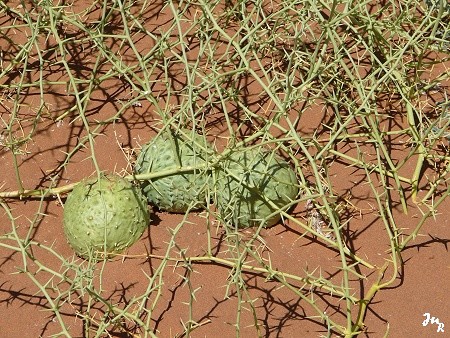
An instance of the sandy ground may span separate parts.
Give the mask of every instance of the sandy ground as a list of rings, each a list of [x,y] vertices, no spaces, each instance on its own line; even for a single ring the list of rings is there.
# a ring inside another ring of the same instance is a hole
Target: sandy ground
[[[435,217],[426,221],[418,236],[403,252],[403,264],[398,275],[389,268],[383,280],[389,280],[394,272],[395,283],[377,293],[370,306],[365,320],[366,330],[361,337],[418,337],[444,337],[450,329],[449,292],[450,269],[448,245],[450,241],[450,205],[448,200],[439,207]],[[181,263],[167,262],[160,297],[149,321],[160,337],[180,337],[184,331],[182,323],[190,319],[188,303],[194,293],[191,317],[201,325],[193,331],[192,337],[235,336],[238,298],[234,284],[230,282],[230,268],[222,264],[204,261],[189,268]],[[85,134],[81,122],[65,118],[59,123],[53,119],[73,103],[73,98],[64,93],[61,85],[47,90],[45,99],[51,112],[42,118],[32,139],[24,148],[18,164],[24,187],[31,189],[75,183],[95,172],[87,149],[77,152],[64,169],[58,169],[66,155]],[[240,321],[240,336],[245,337],[265,337],[317,337],[328,334],[321,318],[313,317],[309,306],[295,297],[291,291],[261,273],[243,273],[243,282],[248,292],[246,300],[254,301],[255,314],[244,303]],[[4,246],[0,248],[0,328],[2,337],[48,337],[61,331],[57,320],[49,310],[50,304],[32,280],[47,281],[50,275],[44,271],[31,275],[19,273],[24,257]],[[183,216],[154,210],[151,224],[139,242],[129,249],[125,258],[118,258],[105,264],[102,281],[103,295],[122,308],[146,290],[150,278],[163,262],[158,256],[166,253],[171,230],[183,221]],[[350,203],[340,217],[349,220],[343,232],[349,246],[361,257],[379,268],[389,259],[386,229],[374,206],[375,202],[363,171],[337,160],[330,166],[334,192]],[[327,279],[338,282],[342,276],[339,271],[340,261],[338,253],[289,222],[281,223],[262,231],[259,250],[264,257],[270,259],[275,270],[301,275],[306,269],[319,271]],[[139,147],[153,136],[160,123],[154,109],[148,101],[140,100],[138,105],[128,108],[117,122],[103,127],[95,142],[95,155],[102,170],[123,174],[130,171],[130,161]],[[27,234],[31,220],[41,213],[29,234],[32,240],[52,248],[59,255],[69,261],[76,260],[62,232],[63,194],[60,199],[51,198],[42,202],[30,199],[6,201],[15,219],[15,228],[22,239]],[[209,233],[213,253],[227,258],[225,232],[219,223],[207,218],[205,211],[191,214],[176,236],[177,248],[171,249],[174,258],[181,248],[187,256],[202,256],[207,252]],[[133,93],[118,80],[110,79],[93,93],[89,107],[90,118],[100,120],[112,116]],[[84,295],[64,303],[60,312],[73,337],[83,336],[83,314],[90,305]],[[406,186],[408,215],[402,211],[396,192],[392,192],[393,217],[407,235],[419,221],[425,206],[412,203],[410,191]],[[0,147],[0,191],[14,191],[18,189],[11,152],[6,147]],[[220,151],[226,144],[226,125],[218,112],[206,116],[208,137]],[[317,107],[305,112],[298,132],[306,135],[319,128],[326,114]],[[343,307],[338,305],[338,299],[317,292],[317,304],[339,322],[344,323]],[[352,286],[356,297],[362,297],[377,277],[377,269],[360,268],[360,273],[367,275],[366,279],[354,279]],[[54,255],[35,246],[32,253],[47,266],[61,273],[64,269]],[[247,86],[249,107],[261,107],[258,97],[261,89],[251,83]],[[0,213],[0,234],[10,233],[13,225],[3,209]],[[393,140],[393,156],[399,160],[403,155],[402,140]],[[304,204],[300,203],[290,212],[294,217],[307,218]],[[21,102],[32,106],[38,99],[37,92],[30,92]],[[113,337],[133,337],[131,327],[129,333],[113,329],[108,333]],[[57,81],[66,81],[63,69],[55,70],[50,77]],[[414,169],[414,159],[402,169],[402,175],[409,176]],[[420,183],[426,189],[427,177],[433,176],[433,168],[427,168]],[[62,290],[67,286],[55,277],[49,282]],[[399,126],[406,123],[399,110],[394,116]],[[24,131],[31,128],[25,117],[35,113],[24,110]],[[0,107],[0,115],[6,117],[10,106],[6,103]],[[354,149],[348,144],[342,146],[342,151],[351,154]],[[147,307],[153,306],[153,298],[139,301]],[[29,271],[38,271],[38,267],[28,259]],[[12,48],[2,39],[0,43],[2,49]],[[253,229],[243,231],[243,236],[251,236]],[[260,327],[255,329],[253,316],[257,317]],[[374,174],[373,180],[378,183],[380,178]],[[301,287],[301,282],[293,282],[294,286]],[[240,123],[238,113],[234,122]]]

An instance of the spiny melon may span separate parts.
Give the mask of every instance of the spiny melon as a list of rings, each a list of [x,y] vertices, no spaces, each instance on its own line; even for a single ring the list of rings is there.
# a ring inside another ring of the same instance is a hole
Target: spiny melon
[[[287,162],[270,152],[256,148],[248,148],[234,152],[223,160],[216,173],[217,180],[216,185],[216,200],[217,208],[222,218],[226,223],[242,228],[257,226],[262,222],[265,227],[272,226],[280,220],[280,213],[271,214],[278,210],[284,210],[296,197],[299,191],[296,175]],[[272,202],[276,207],[275,209],[268,201]]]
[[[186,138],[178,131],[167,129],[149,142],[143,146],[136,163],[135,170],[136,174],[156,173],[176,169],[182,167],[192,167],[201,166],[207,163],[208,155],[211,151],[212,147],[203,137],[188,130],[182,129],[187,136]],[[205,205],[208,198],[208,194],[211,175],[206,169],[202,169],[168,175],[149,180],[143,182],[142,188],[149,201],[160,209],[171,212],[180,213],[201,208]]]
[[[141,236],[149,223],[150,215],[146,199],[138,188],[126,180],[116,175],[109,175],[88,179],[80,182],[69,194],[64,206],[64,231],[69,243],[78,255],[85,258],[92,257],[99,257],[122,252],[135,243]]]

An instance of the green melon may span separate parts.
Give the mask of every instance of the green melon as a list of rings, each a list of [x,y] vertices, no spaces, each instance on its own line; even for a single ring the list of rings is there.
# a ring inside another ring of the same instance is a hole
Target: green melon
[[[92,257],[97,258],[123,252],[139,239],[149,224],[150,214],[146,199],[138,188],[126,180],[116,175],[110,175],[99,178],[93,178],[82,181],[70,192],[64,206],[64,231],[70,245],[78,255],[85,258]]]
[[[207,163],[208,155],[212,150],[211,146],[203,137],[188,130],[183,130],[192,140],[184,138],[179,132],[171,130],[167,130],[162,133],[143,146],[136,163],[135,170],[136,174],[158,173],[183,167],[195,167]],[[189,210],[199,209],[205,206],[206,202],[209,198],[208,194],[211,175],[206,169],[188,171],[187,172],[171,174],[142,182],[142,188],[148,200],[162,210],[178,213],[183,213]]]
[[[272,153],[254,148],[237,151],[228,156],[217,169],[216,196],[216,205],[222,219],[228,224],[243,228],[260,225],[262,221],[264,227],[272,226],[280,220],[280,213],[274,211],[285,210],[296,197],[299,191],[297,178],[294,172],[286,162]],[[274,208],[268,201],[272,202],[276,207]]]

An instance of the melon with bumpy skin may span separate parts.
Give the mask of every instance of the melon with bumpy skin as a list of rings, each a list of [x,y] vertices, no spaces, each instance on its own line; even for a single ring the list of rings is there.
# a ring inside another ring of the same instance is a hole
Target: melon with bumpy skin
[[[279,210],[286,210],[289,205],[296,197],[299,191],[297,178],[294,172],[287,163],[272,153],[260,149],[253,148],[238,151],[225,158],[217,171],[216,194],[216,200],[217,208],[222,218],[227,223],[242,228],[260,225],[262,221],[264,227],[272,226],[281,219]]]
[[[135,170],[136,174],[163,173],[169,171],[176,171],[167,175],[144,181],[142,184],[142,188],[149,201],[160,209],[171,212],[180,213],[201,208],[205,205],[208,198],[208,186],[210,182],[211,176],[204,168],[177,173],[176,170],[180,168],[204,166],[207,162],[208,154],[212,149],[211,145],[203,137],[188,130],[182,129],[188,138],[186,138],[179,132],[168,129],[143,146],[136,163]]]
[[[64,208],[64,231],[70,245],[79,256],[86,258],[91,257],[98,258],[100,253],[100,257],[123,252],[137,241],[141,236],[149,223],[150,215],[146,199],[138,188],[126,180],[116,175],[109,175],[88,179],[80,182],[68,195]]]

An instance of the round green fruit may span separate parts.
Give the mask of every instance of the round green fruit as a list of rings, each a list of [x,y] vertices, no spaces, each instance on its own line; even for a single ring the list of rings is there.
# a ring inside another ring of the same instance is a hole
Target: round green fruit
[[[227,223],[242,228],[253,226],[258,226],[262,223],[264,227],[272,226],[280,220],[280,210],[286,210],[291,203],[296,197],[299,191],[297,178],[294,172],[287,163],[272,153],[259,149],[253,148],[235,152],[223,160],[217,171],[216,194],[216,202],[217,208],[223,220]]]
[[[136,163],[135,170],[136,174],[162,173],[167,172],[169,174],[142,182],[142,188],[148,200],[162,210],[178,213],[182,213],[204,207],[208,198],[209,186],[211,175],[205,168],[180,172],[176,172],[178,168],[196,167],[205,165],[212,148],[205,138],[188,130],[182,129],[187,138],[179,132],[168,129],[143,146]]]
[[[139,239],[149,224],[150,214],[146,199],[138,188],[126,180],[116,175],[110,175],[85,180],[76,185],[74,189],[68,195],[64,208],[64,231],[68,241],[71,246],[79,256],[86,258],[92,257],[97,258],[123,252]]]

